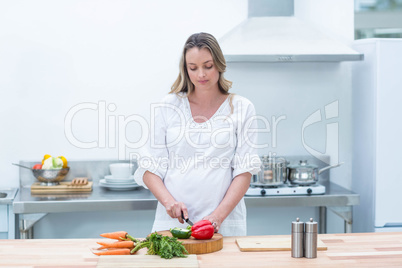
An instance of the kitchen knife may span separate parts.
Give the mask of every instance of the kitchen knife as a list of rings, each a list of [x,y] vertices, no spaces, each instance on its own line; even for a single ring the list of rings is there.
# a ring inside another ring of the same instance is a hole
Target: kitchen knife
[[[186,220],[184,217],[183,211],[181,211],[181,216],[184,221],[185,219],[185,222],[189,224],[190,226],[194,226],[193,225],[192,221],[187,218]]]

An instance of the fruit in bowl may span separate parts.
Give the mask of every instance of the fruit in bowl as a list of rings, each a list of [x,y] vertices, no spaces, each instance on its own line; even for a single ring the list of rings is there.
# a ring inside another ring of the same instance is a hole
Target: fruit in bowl
[[[68,163],[65,157],[61,156],[57,157],[53,157],[49,155],[45,155],[42,161],[42,164],[37,164],[33,166],[32,170],[35,177],[37,179],[41,182],[42,185],[56,185],[65,178],[69,171]]]
[[[42,169],[59,169],[63,168],[63,161],[60,159],[62,158],[50,157],[45,160],[44,160],[42,165]]]

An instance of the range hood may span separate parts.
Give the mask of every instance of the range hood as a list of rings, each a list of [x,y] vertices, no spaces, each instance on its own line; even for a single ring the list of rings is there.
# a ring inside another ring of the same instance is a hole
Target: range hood
[[[363,60],[363,55],[357,52],[336,40],[332,39],[294,16],[285,16],[283,17],[251,17],[233,29],[221,38],[219,41],[227,62],[327,62],[356,61]]]

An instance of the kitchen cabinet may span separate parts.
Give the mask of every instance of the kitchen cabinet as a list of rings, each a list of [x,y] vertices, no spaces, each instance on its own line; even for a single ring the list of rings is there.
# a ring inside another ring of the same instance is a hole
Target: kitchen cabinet
[[[1,190],[0,188],[0,239],[14,239],[15,237],[15,215],[14,215],[12,203],[14,198],[17,191],[17,189],[11,189]]]
[[[402,233],[369,233],[347,234],[321,234],[317,237],[327,246],[327,250],[321,250],[317,252],[317,259],[291,258],[291,251],[249,252],[241,252],[235,242],[237,237],[223,237],[223,250],[207,254],[196,255],[198,267],[299,267],[400,267],[402,260],[401,246],[402,242]],[[59,267],[61,264],[66,267],[91,267],[95,268],[102,257],[95,256],[90,249],[97,247],[96,241],[101,239],[46,239],[20,240],[0,240],[0,265],[16,267]],[[152,259],[156,256],[145,256],[147,249],[141,249],[136,255],[128,256],[112,256],[120,261],[124,259],[135,267],[137,257]],[[279,236],[247,236],[248,240],[254,238],[257,240],[268,239],[290,238],[289,234]],[[169,260],[159,258],[159,267],[167,267]],[[184,259],[174,259],[178,261],[183,260],[182,265],[186,264]]]
[[[5,236],[7,235],[8,237],[7,231],[8,233],[8,206],[6,205],[0,205],[0,238],[6,238]]]

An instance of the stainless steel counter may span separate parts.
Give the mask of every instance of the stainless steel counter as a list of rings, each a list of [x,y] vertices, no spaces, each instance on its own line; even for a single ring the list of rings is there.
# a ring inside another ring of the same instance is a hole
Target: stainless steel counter
[[[13,206],[15,214],[20,214],[20,223],[21,237],[29,238],[29,231],[36,221],[48,213],[78,212],[87,211],[105,211],[128,210],[141,210],[156,209],[157,201],[150,191],[143,188],[130,191],[110,191],[95,184],[91,193],[84,194],[44,195],[32,195],[29,187],[22,187],[15,198]],[[327,187],[325,195],[297,196],[262,196],[252,197],[246,196],[245,200],[247,207],[290,207],[307,206],[320,208],[320,233],[326,233],[326,208],[330,209],[340,216],[345,220],[345,232],[351,232],[352,216],[352,206],[360,204],[359,195],[340,186],[333,183],[321,183]]]
[[[143,188],[130,191],[110,191],[99,186],[100,179],[109,174],[109,164],[117,162],[109,160],[89,160],[85,161],[69,161],[70,171],[65,180],[70,181],[76,177],[88,177],[94,184],[92,193],[77,194],[31,195],[30,187],[36,180],[33,176],[31,170],[20,168],[20,188],[14,200],[13,206],[14,212],[19,217],[20,238],[32,238],[32,228],[34,224],[48,213],[80,212],[93,211],[117,211],[150,210],[156,209],[157,201],[150,191]],[[359,195],[335,184],[329,182],[328,173],[324,172],[320,177],[320,183],[327,187],[325,195],[297,196],[259,196],[255,197],[245,196],[245,203],[249,207],[319,207],[319,223],[320,233],[326,233],[326,212],[328,208],[344,219],[345,223],[345,232],[351,232],[352,216],[352,207],[359,204]],[[322,169],[326,164],[310,156],[286,156],[287,160],[295,163],[301,159],[305,159]],[[19,161],[23,166],[33,166],[37,162]]]
[[[92,193],[83,193],[38,195],[32,194],[29,187],[20,188],[19,193],[14,201],[14,211],[16,214],[35,213],[56,213],[71,212],[121,210],[133,210],[156,209],[157,200],[156,199],[149,190],[142,188],[130,191],[110,191],[101,187],[98,185],[94,185]]]
[[[9,188],[5,189],[0,189],[0,204],[4,204],[9,205],[7,204],[12,204],[15,196],[18,190],[17,188]]]
[[[14,213],[18,214],[31,213],[52,213],[69,212],[92,211],[123,210],[133,210],[156,209],[157,200],[150,191],[143,188],[130,191],[110,191],[95,185],[92,192],[87,194],[74,194],[36,195],[32,195],[29,188],[21,188],[14,201]],[[245,196],[246,205],[255,206],[274,207],[283,206],[287,207],[304,206],[333,206],[337,207],[359,205],[359,195],[336,184],[332,183],[326,183],[326,192],[324,195],[282,196]]]

